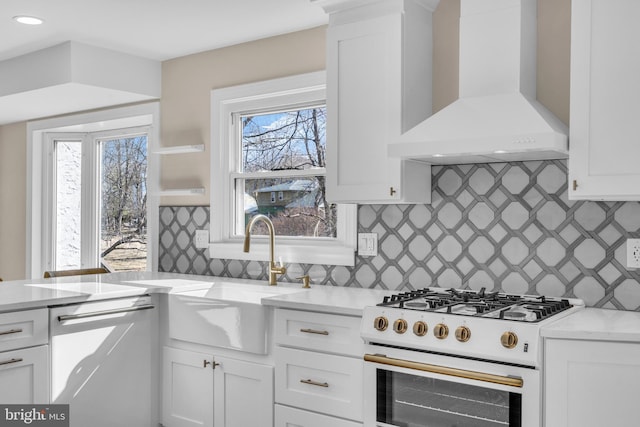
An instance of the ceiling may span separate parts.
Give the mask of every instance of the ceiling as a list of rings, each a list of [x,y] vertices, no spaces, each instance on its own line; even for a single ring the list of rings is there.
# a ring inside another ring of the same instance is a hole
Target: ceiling
[[[75,41],[159,61],[322,25],[329,21],[322,9],[308,0],[55,0],[1,0],[0,5],[0,61],[52,46],[67,41]],[[17,15],[33,15],[45,20],[44,24],[37,26],[19,24],[11,19]]]
[[[0,0],[0,125],[157,98],[160,92],[160,63],[165,60],[319,26],[329,22],[325,11],[310,0]],[[18,15],[34,16],[45,20],[42,25],[33,26],[16,23],[12,18]],[[128,70],[126,75],[109,69],[115,62]],[[158,91],[140,90],[154,81]]]

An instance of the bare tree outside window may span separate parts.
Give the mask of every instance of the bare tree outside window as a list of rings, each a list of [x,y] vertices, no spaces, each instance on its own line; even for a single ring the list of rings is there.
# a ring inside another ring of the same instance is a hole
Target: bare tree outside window
[[[260,213],[270,216],[278,234],[287,236],[336,237],[336,206],[327,203],[324,171],[326,166],[326,151],[325,136],[326,108],[322,106],[267,114],[242,116],[241,157],[241,173],[251,174],[251,178],[237,178],[235,189],[244,192],[245,206],[245,223],[254,215]],[[266,234],[266,228],[261,230],[258,223],[255,232]],[[256,178],[254,173],[264,173],[264,178]],[[246,203],[247,197],[252,203]]]
[[[146,269],[147,247],[146,237],[147,217],[147,190],[146,186],[147,172],[147,135],[129,137],[102,141],[101,206],[100,259],[111,271],[140,271]]]

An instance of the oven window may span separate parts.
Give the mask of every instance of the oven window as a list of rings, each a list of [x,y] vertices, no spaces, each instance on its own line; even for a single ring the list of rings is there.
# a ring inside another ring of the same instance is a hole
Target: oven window
[[[391,426],[408,427],[490,427],[500,426],[520,427],[522,423],[521,414],[522,406],[520,394],[488,388],[470,385],[378,369],[377,374],[377,421]]]

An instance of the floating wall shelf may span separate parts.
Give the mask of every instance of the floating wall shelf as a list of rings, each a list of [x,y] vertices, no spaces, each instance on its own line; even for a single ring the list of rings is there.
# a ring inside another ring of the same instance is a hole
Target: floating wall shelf
[[[160,148],[154,151],[155,154],[167,155],[176,154],[190,153],[203,152],[205,148],[204,149],[204,144],[199,144],[197,145],[186,145],[167,147]]]
[[[204,194],[205,190],[204,188],[187,188],[183,189],[173,189],[161,190],[159,193],[160,196],[188,196],[195,195]]]

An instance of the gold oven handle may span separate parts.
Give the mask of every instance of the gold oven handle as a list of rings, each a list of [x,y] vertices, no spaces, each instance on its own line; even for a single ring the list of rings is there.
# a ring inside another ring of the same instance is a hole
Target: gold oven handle
[[[364,354],[364,361],[392,366],[422,371],[480,381],[515,387],[523,388],[523,380],[518,378],[491,374],[454,368],[409,361],[387,357],[383,355],[378,355]]]

